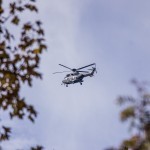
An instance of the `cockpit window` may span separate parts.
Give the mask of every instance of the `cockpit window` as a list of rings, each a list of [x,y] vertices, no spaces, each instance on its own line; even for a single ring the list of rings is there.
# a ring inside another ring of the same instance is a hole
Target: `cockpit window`
[[[67,74],[66,77],[69,77],[70,75],[71,74]]]

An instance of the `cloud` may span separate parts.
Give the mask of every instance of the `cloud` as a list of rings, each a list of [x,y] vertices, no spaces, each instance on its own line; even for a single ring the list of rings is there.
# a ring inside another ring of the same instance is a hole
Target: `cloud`
[[[3,142],[1,145],[1,147],[5,150],[28,150],[32,147],[36,146],[36,143],[34,139],[32,138],[27,139],[26,137],[21,137],[15,138],[16,137],[13,138],[9,141]]]
[[[34,80],[33,88],[24,87],[21,94],[26,97],[28,103],[33,103],[37,109],[39,113],[36,123],[32,126],[28,121],[23,124],[18,122],[14,123],[15,131],[20,130],[15,135],[13,142],[22,147],[34,143],[40,142],[46,149],[65,150],[91,150],[101,149],[110,145],[117,145],[127,134],[124,126],[120,125],[118,118],[119,111],[115,106],[114,101],[119,93],[132,94],[132,90],[129,86],[128,81],[135,75],[140,78],[142,78],[142,71],[144,75],[148,71],[143,67],[150,62],[149,61],[148,56],[149,52],[145,50],[149,48],[148,29],[149,22],[146,16],[148,16],[149,9],[144,10],[145,3],[142,3],[142,8],[140,7],[141,3],[138,1],[136,6],[133,2],[127,1],[94,1],[90,0],[86,1],[72,0],[64,0],[46,1],[38,1],[38,5],[40,8],[40,17],[43,21],[48,45],[48,51],[43,54],[40,71],[43,72],[43,81]],[[60,85],[65,74],[52,75],[52,72],[64,70],[66,69],[57,65],[60,63],[66,65],[69,67],[80,67],[95,62],[97,63],[98,73],[95,77],[86,79],[82,87],[79,84],[71,85],[67,88]],[[145,47],[144,52],[141,50],[142,46]],[[142,59],[146,57],[146,61]],[[138,68],[142,69],[141,72]],[[144,77],[149,75],[148,73]],[[21,135],[21,129],[23,133]]]

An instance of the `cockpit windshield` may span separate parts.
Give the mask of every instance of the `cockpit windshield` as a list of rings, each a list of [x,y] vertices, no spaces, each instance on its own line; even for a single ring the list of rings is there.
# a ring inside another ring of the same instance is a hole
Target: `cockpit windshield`
[[[67,74],[64,79],[70,76],[70,74]]]

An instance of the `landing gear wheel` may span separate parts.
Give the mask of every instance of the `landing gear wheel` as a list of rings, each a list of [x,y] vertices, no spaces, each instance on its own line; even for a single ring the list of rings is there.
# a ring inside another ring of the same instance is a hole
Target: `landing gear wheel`
[[[68,87],[67,83],[66,86],[67,87]]]
[[[81,85],[82,85],[81,81],[80,84]]]

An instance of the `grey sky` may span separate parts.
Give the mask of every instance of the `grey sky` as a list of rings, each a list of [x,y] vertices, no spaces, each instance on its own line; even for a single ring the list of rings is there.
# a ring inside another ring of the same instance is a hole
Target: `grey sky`
[[[150,45],[149,38],[150,40],[150,1],[132,0],[75,0],[63,0],[48,1],[44,0],[38,2],[40,12],[39,16],[43,21],[46,33],[46,38],[48,46],[48,51],[43,54],[40,70],[43,72],[43,81],[35,80],[32,88],[24,87],[22,90],[22,95],[27,97],[27,100],[35,106],[40,113],[34,125],[27,120],[23,122],[16,120],[12,122],[5,120],[5,122],[12,125],[14,129],[13,140],[10,140],[9,144],[4,144],[6,150],[12,150],[18,148],[26,148],[34,144],[42,144],[46,150],[100,150],[113,145],[117,146],[121,140],[128,136],[126,125],[119,123],[119,107],[116,107],[115,100],[119,94],[129,94],[134,93],[134,88],[129,84],[129,80],[134,77],[140,80],[149,80],[150,74],[148,70],[150,62],[150,53],[149,49]],[[94,62],[97,64],[98,73],[95,77],[86,79],[81,87],[79,84],[71,85],[67,88],[60,85],[65,74],[52,75],[52,72],[66,70],[57,65],[60,63],[72,67],[80,67]]]

